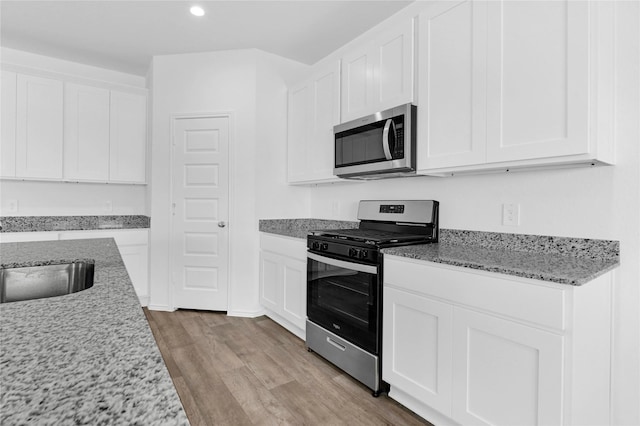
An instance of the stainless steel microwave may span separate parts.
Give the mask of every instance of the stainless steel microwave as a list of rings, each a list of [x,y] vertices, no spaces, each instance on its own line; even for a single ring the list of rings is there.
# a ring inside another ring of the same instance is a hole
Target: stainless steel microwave
[[[375,179],[411,175],[415,175],[416,165],[416,115],[417,107],[412,104],[406,104],[338,125],[334,127],[335,154],[334,175],[342,178],[355,179]]]

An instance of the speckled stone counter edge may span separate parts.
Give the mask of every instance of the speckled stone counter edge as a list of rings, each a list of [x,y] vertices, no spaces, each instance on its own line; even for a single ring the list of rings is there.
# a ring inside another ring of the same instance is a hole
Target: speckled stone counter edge
[[[322,219],[307,219],[269,219],[259,220],[259,231],[269,233],[291,237],[306,239],[308,232],[312,230],[327,229],[350,229],[358,227],[359,222]]]
[[[122,229],[150,228],[150,217],[142,215],[106,215],[104,216],[6,216],[0,217],[0,221],[2,225],[0,232],[31,232],[54,231],[81,230]]]
[[[453,245],[474,246],[496,250],[503,250],[554,255],[565,255],[580,258],[601,259],[619,259],[619,241],[550,236],[490,232],[446,229],[440,229],[439,242]]]

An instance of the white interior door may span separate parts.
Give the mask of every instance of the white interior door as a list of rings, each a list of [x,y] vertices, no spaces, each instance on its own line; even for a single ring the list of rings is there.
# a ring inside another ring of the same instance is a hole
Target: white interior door
[[[227,311],[228,275],[228,228],[226,223],[228,217],[229,179],[228,159],[229,129],[228,117],[190,117],[174,119],[173,126],[172,197],[173,218],[172,223],[172,270],[174,307],[181,308]]]

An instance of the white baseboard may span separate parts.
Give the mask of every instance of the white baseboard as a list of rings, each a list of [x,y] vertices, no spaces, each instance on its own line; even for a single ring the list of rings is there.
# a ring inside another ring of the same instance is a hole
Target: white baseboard
[[[146,307],[150,310],[155,311],[161,311],[172,312],[176,310],[171,308],[167,305],[154,305],[150,304]]]
[[[240,317],[254,318],[265,314],[264,309],[259,309],[261,310],[253,311],[245,311],[237,310],[227,311],[227,316]]]
[[[441,426],[458,426],[459,424],[454,422],[453,420],[425,404],[417,400],[410,395],[400,390],[392,385],[390,390],[388,396],[428,421],[434,425]]]

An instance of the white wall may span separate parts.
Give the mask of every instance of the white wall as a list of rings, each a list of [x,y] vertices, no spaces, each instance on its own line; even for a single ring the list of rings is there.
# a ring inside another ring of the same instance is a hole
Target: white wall
[[[0,216],[62,216],[85,215],[147,215],[146,190],[145,185],[125,185],[90,183],[75,183],[1,180],[0,185]],[[18,212],[7,211],[11,200],[18,200]]]
[[[177,114],[230,112],[232,116],[230,167],[231,197],[229,225],[230,247],[230,262],[229,313],[233,315],[255,315],[261,312],[258,300],[258,243],[257,222],[260,211],[266,214],[280,214],[286,207],[274,208],[282,200],[290,200],[289,194],[295,191],[286,186],[281,174],[269,168],[284,158],[286,134],[286,70],[297,65],[254,50],[229,51],[155,57],[153,61],[152,81],[153,115],[151,202],[151,274],[150,307],[158,309],[171,309],[169,274],[170,180],[170,117]],[[301,202],[296,210],[306,214],[307,203]],[[260,114],[256,111],[259,102]]]
[[[615,167],[582,168],[547,171],[521,172],[438,178],[423,177],[323,186],[311,189],[311,211],[315,217],[355,220],[359,199],[435,199],[441,202],[440,226],[444,228],[620,240],[621,265],[616,271],[614,294],[613,382],[612,421],[615,425],[640,424],[640,169],[640,54],[639,39],[640,15],[638,3],[618,2],[617,33],[618,48],[616,58],[616,129],[617,163]],[[521,207],[521,225],[515,228],[501,225],[501,203],[519,203]]]
[[[6,180],[0,180],[0,215],[12,216],[81,215],[94,215],[147,214],[146,189],[145,185],[123,185],[92,183],[76,183]],[[123,73],[2,47],[0,51],[0,61],[3,69],[65,79],[84,83],[105,85],[111,87],[134,89],[145,89],[145,81],[143,77]],[[13,199],[18,201],[18,211],[8,211],[8,206]]]

